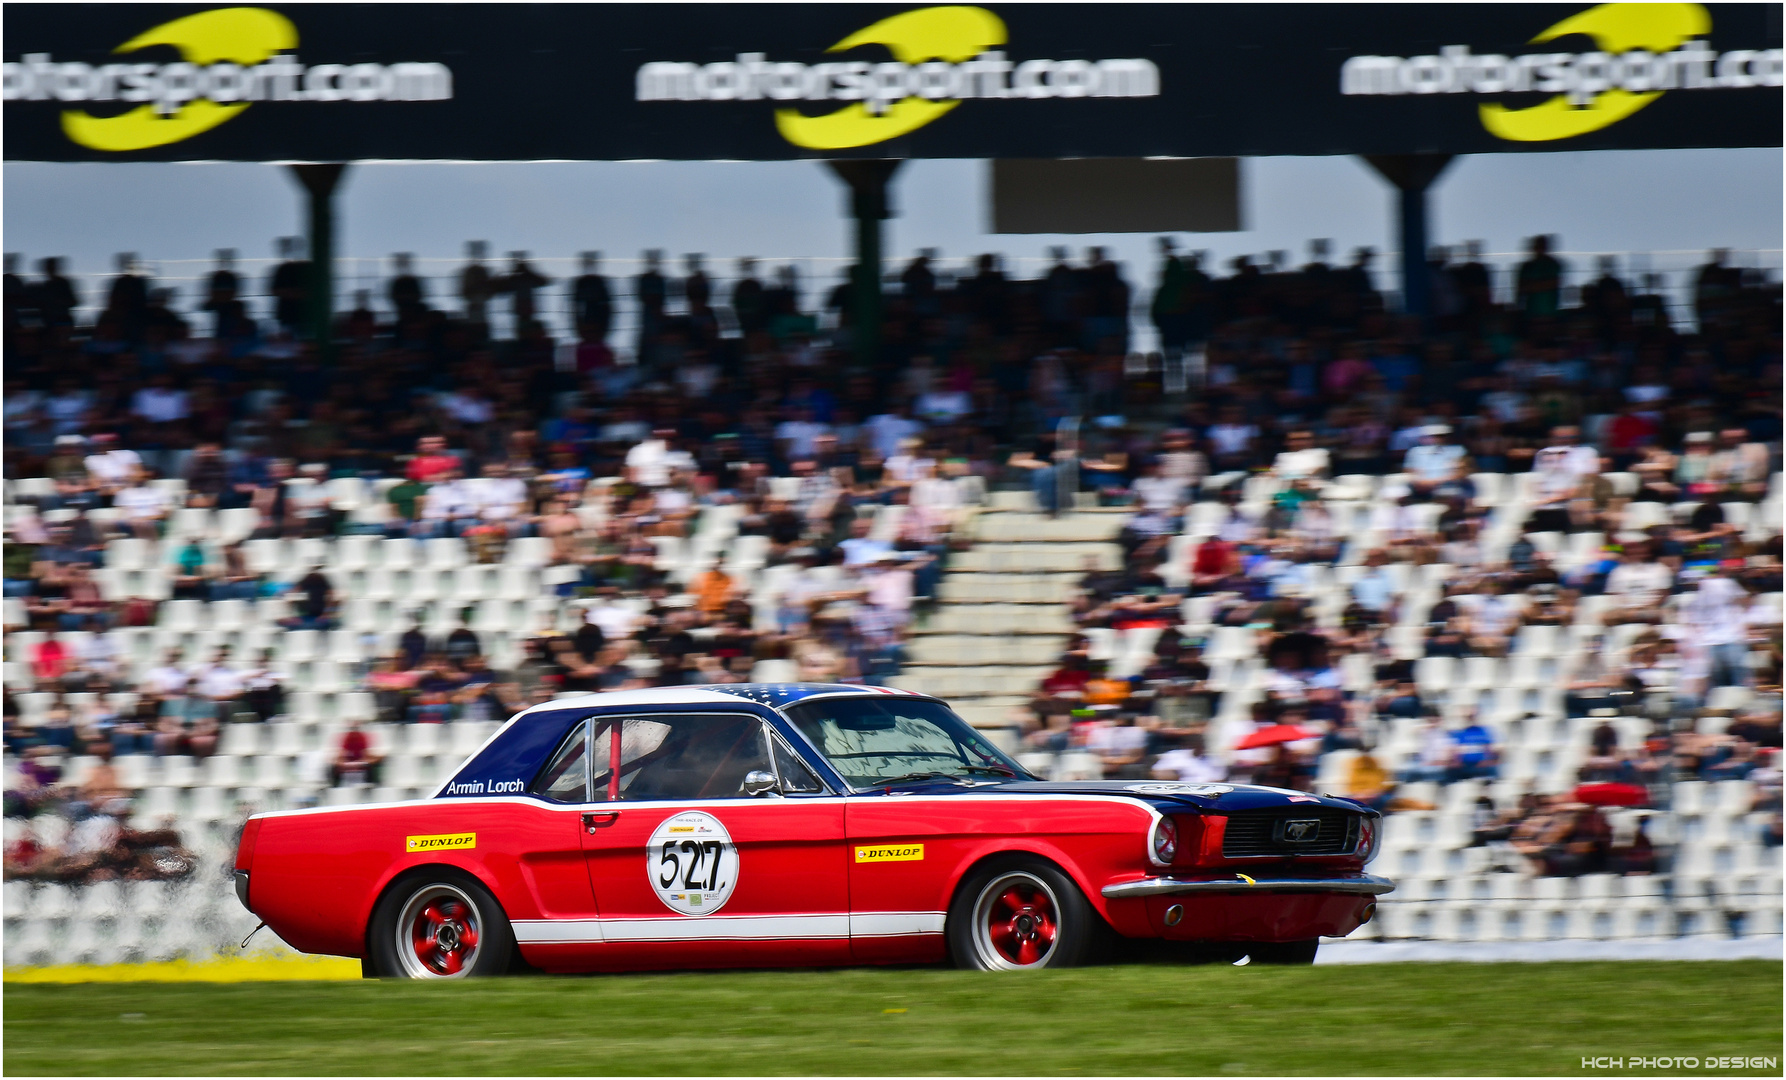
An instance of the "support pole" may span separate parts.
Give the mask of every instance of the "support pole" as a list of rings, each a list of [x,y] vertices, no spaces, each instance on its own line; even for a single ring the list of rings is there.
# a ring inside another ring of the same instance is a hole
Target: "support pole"
[[[852,342],[858,363],[872,367],[878,362],[882,321],[881,271],[882,267],[882,221],[892,216],[888,194],[888,182],[902,162],[896,159],[827,160],[830,169],[850,187],[850,212],[856,224],[855,250],[856,258],[852,307]]]
[[[308,226],[308,255],[310,266],[310,279],[307,293],[309,333],[320,357],[326,361],[331,360],[333,352],[333,327],[334,241],[335,223],[333,197],[346,167],[345,163],[291,165],[292,173],[307,192]]]
[[[1430,286],[1427,267],[1428,230],[1427,211],[1427,190],[1454,158],[1448,154],[1408,154],[1404,155],[1368,155],[1364,158],[1375,170],[1398,189],[1398,239],[1401,255],[1401,279],[1404,310],[1407,314],[1424,317],[1430,312]]]

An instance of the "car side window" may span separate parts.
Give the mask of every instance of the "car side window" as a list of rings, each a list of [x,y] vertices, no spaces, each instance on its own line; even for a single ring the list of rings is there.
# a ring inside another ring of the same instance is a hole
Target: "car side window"
[[[588,721],[583,721],[569,734],[530,789],[532,793],[560,802],[578,803],[590,800],[588,740]],[[605,791],[595,793],[597,799],[605,799]]]
[[[744,798],[743,783],[752,771],[773,772],[764,723],[754,716],[681,714],[655,714],[650,720],[626,721],[622,740],[623,758],[618,787],[622,799],[629,801]],[[631,731],[635,723],[655,728],[650,739],[635,740]],[[635,741],[641,753],[633,755]]]
[[[778,736],[770,735],[778,775],[783,793],[822,793],[827,789],[806,765]]]

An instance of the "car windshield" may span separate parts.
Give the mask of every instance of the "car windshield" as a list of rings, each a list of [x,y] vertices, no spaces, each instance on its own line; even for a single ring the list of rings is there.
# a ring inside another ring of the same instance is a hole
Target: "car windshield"
[[[887,697],[842,697],[805,702],[788,709],[788,714],[798,728],[852,787],[863,788],[935,778],[954,778],[996,781],[1001,778],[1030,778],[1024,770],[942,704],[913,698]]]

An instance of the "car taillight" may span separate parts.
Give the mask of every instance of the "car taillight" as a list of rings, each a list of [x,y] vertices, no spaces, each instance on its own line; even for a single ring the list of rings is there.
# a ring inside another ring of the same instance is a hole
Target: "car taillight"
[[[1368,863],[1378,852],[1380,818],[1366,817],[1360,820],[1357,844],[1353,852]]]
[[[1150,855],[1154,863],[1163,866],[1171,865],[1177,855],[1179,838],[1177,825],[1171,817],[1161,816],[1154,825],[1150,840]]]
[[[246,822],[239,842],[234,864],[235,870],[248,870],[251,866],[254,850],[263,819],[255,816]]]

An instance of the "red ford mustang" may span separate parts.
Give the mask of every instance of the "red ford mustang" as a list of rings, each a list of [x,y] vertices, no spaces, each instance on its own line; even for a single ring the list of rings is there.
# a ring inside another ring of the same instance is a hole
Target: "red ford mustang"
[[[249,819],[235,861],[236,892],[245,906],[299,951],[361,957],[368,976],[450,978],[532,968],[555,972],[943,961],[993,971],[1086,963],[1120,945],[1130,952],[1198,941],[1264,962],[1311,962],[1320,936],[1343,936],[1368,920],[1391,882],[1362,872],[1379,839],[1380,815],[1346,799],[1244,785],[1108,781],[1038,782],[937,700],[905,692],[842,685],[721,685],[608,693],[554,701],[515,716],[429,799],[386,805],[272,812]]]

